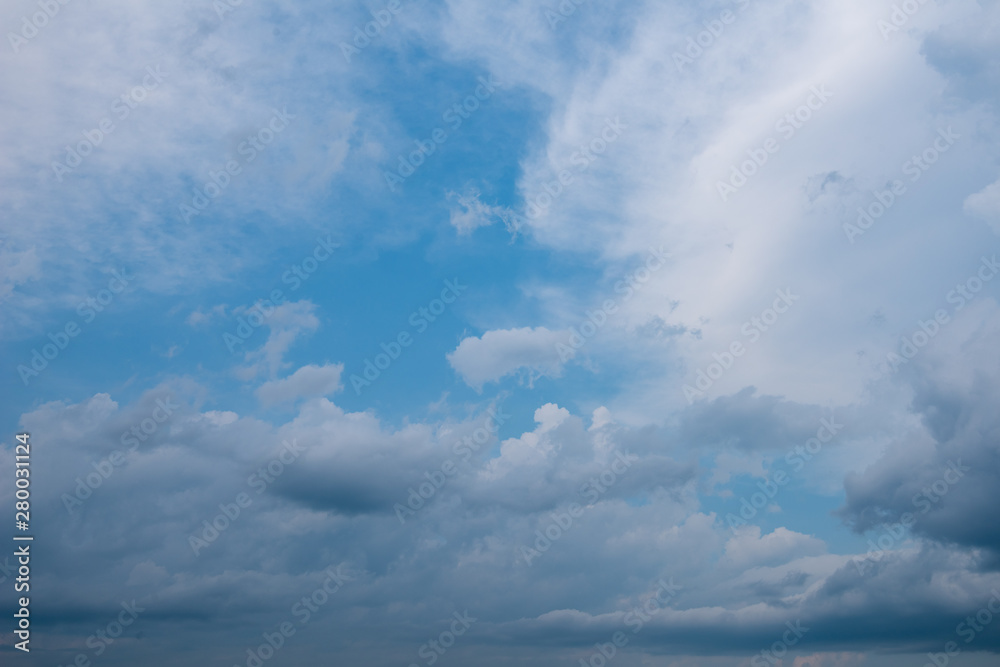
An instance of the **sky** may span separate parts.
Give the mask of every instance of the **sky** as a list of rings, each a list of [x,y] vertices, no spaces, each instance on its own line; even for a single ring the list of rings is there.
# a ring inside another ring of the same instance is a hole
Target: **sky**
[[[815,667],[996,666],[1000,649],[1000,354],[1000,92],[1000,2],[984,0],[507,0],[240,1],[8,0],[0,8],[0,515],[14,538],[18,433],[30,437],[30,589],[16,592],[19,541],[0,549],[0,653],[3,665],[294,667],[332,662],[380,667]],[[14,632],[20,608],[30,609],[30,643]]]

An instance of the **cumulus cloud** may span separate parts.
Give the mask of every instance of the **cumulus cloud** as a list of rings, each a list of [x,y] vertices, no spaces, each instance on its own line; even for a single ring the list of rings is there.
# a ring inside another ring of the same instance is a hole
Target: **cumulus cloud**
[[[932,549],[889,552],[861,573],[847,556],[828,554],[824,541],[783,527],[765,533],[751,526],[734,536],[717,517],[699,510],[695,466],[683,462],[684,444],[665,431],[626,428],[605,408],[596,408],[588,421],[553,403],[534,410],[535,427],[503,440],[472,438],[480,427],[512,418],[502,410],[444,424],[414,423],[394,428],[365,412],[348,412],[323,397],[303,403],[290,421],[274,426],[235,412],[201,411],[191,405],[202,391],[195,385],[158,387],[128,406],[100,394],[79,403],[47,404],[23,416],[22,423],[53,454],[39,459],[38,509],[50,519],[39,527],[39,538],[62,547],[43,575],[63,582],[47,600],[55,607],[96,616],[110,613],[124,596],[159,612],[146,621],[152,628],[169,626],[172,618],[198,612],[267,626],[260,615],[294,590],[309,594],[331,565],[345,564],[354,579],[315,622],[332,628],[350,626],[358,608],[366,609],[366,623],[354,637],[382,637],[392,655],[403,658],[413,646],[389,631],[418,610],[431,626],[453,612],[454,599],[474,599],[481,625],[468,647],[485,650],[501,636],[524,646],[599,642],[622,627],[630,610],[645,601],[659,579],[673,577],[685,592],[643,629],[645,652],[702,654],[709,650],[753,650],[795,617],[810,626],[815,648],[860,647],[876,641],[860,629],[876,624],[879,640],[906,643],[916,626],[926,635],[921,647],[947,638],[952,630],[940,616],[976,608],[984,590],[1000,585],[997,573],[984,570],[982,556]],[[64,499],[116,449],[124,449],[121,436],[155,412],[165,395],[172,414],[69,513]],[[189,542],[243,492],[252,502],[195,556]],[[395,511],[424,483],[437,488],[403,524]],[[584,509],[554,534],[550,528],[575,502]],[[545,533],[556,536],[528,565],[522,548],[536,548]],[[286,443],[294,443],[299,454],[289,461]],[[580,572],[589,573],[587,587],[579,587]],[[363,649],[345,642],[347,653]],[[57,621],[72,627],[71,616]]]
[[[527,373],[528,381],[540,376],[557,377],[561,374],[564,362],[556,345],[561,344],[568,347],[569,335],[568,331],[553,331],[543,327],[525,328],[488,331],[480,337],[471,337],[463,339],[455,350],[447,355],[450,364],[469,386],[480,388],[488,382],[494,382],[523,368]]]
[[[262,373],[272,378],[287,365],[283,358],[297,339],[314,332],[319,326],[319,319],[315,316],[316,306],[309,300],[284,303],[275,307],[271,313],[266,315],[264,321],[268,328],[268,336],[262,346],[246,350],[245,357],[249,364],[239,369],[236,374],[246,381]]]
[[[430,8],[411,3],[350,64],[337,50],[374,18],[364,7],[316,8],[281,0],[237,6],[224,19],[203,2],[152,6],[109,0],[83,11],[71,2],[21,54],[0,53],[4,116],[19,119],[0,128],[0,218],[0,290],[3,336],[23,338],[101,287],[106,262],[133,261],[160,319],[188,311],[184,333],[199,335],[249,313],[213,305],[243,281],[261,297],[305,265],[283,247],[322,227],[356,231],[359,260],[301,283],[309,293],[276,307],[238,348],[237,369],[216,344],[189,366],[205,384],[163,378],[130,356],[122,374],[70,375],[72,350],[59,358],[11,418],[38,443],[32,469],[38,544],[38,622],[47,658],[69,665],[95,626],[130,599],[149,609],[141,629],[114,643],[105,665],[147,664],[184,644],[212,661],[240,660],[339,564],[352,574],[282,657],[310,664],[333,652],[352,664],[409,664],[421,643],[438,636],[462,607],[480,620],[448,657],[455,665],[572,664],[623,627],[664,578],[684,588],[616,659],[623,667],[656,662],[731,667],[776,641],[793,621],[810,627],[797,667],[841,667],[872,659],[894,667],[956,639],[955,626],[1000,589],[1000,530],[997,525],[1000,310],[993,281],[954,304],[978,270],[985,234],[947,224],[961,210],[998,228],[996,182],[996,161],[999,4],[973,2],[924,3],[905,29],[883,38],[877,25],[891,10],[863,0],[730,2],[737,19],[690,63],[677,59],[724,5],[613,0],[581,4],[556,24],[537,1],[452,0]],[[442,317],[383,380],[371,403],[340,393],[348,335],[308,341],[345,301],[361,301],[367,343],[399,325],[385,309],[408,299],[405,270],[384,285],[366,263],[388,246],[396,251],[443,225],[447,232],[417,252],[422,263],[453,257],[455,235],[482,266],[530,266],[514,304],[486,298],[453,330]],[[407,184],[406,199],[386,197],[383,170],[438,121],[454,92],[442,83],[478,77],[481,68],[505,82],[508,97],[474,117]],[[167,80],[63,183],[50,164],[108,113],[109,103],[161,60]],[[279,106],[293,122],[191,225],[175,213]],[[535,383],[567,374],[569,327],[604,298],[616,298],[623,315],[586,345],[609,369],[586,387]],[[724,520],[743,492],[779,469],[791,475],[774,512],[733,533]],[[843,231],[898,178],[907,190],[858,238]],[[672,259],[638,288],[622,276],[651,247],[670,249]],[[903,169],[949,127],[960,138],[915,180]],[[718,187],[776,136],[781,144],[724,202]],[[928,342],[890,373],[883,362],[919,327]],[[170,373],[199,351],[199,341],[154,341],[153,349],[173,350]],[[845,427],[809,459],[799,453],[827,418]],[[712,363],[724,370],[691,406],[682,389]],[[521,382],[512,401],[474,394],[513,375]],[[488,149],[501,154],[472,179],[459,158]],[[87,335],[117,344],[130,323],[104,320]],[[393,384],[411,362],[432,402]],[[521,245],[479,246],[500,221]],[[779,318],[770,312],[778,288],[799,297]],[[246,409],[252,399],[284,410],[266,419]],[[977,650],[1000,652],[996,632],[976,637]],[[826,517],[832,498],[842,498],[839,517],[856,535]],[[779,124],[805,107],[810,119],[799,126]],[[0,470],[13,469],[13,448],[4,446]],[[11,4],[3,15],[16,27],[22,10]],[[11,508],[14,489],[6,485],[0,503]],[[862,542],[890,545],[867,555]],[[948,323],[929,324],[942,307]]]
[[[745,568],[787,562],[790,558],[819,555],[826,551],[823,541],[811,536],[800,534],[782,527],[777,528],[771,533],[762,536],[760,526],[749,526],[738,530],[737,534],[726,543],[725,550],[726,558],[736,567]]]
[[[540,90],[560,101],[545,120],[543,140],[525,159],[517,185],[525,203],[526,230],[536,241],[561,252],[587,251],[600,257],[604,268],[663,244],[674,257],[627,306],[637,326],[653,321],[686,333],[667,345],[631,337],[653,380],[631,383],[616,404],[653,420],[665,404],[677,408],[686,402],[681,388],[737,342],[754,345],[712,386],[707,396],[726,396],[752,384],[764,392],[820,404],[849,403],[862,397],[872,373],[857,357],[874,354],[884,342],[853,313],[893,304],[886,326],[892,331],[909,325],[920,300],[894,289],[889,274],[917,274],[928,265],[955,272],[978,242],[962,237],[962,253],[942,255],[927,236],[945,234],[933,216],[909,216],[910,223],[884,235],[872,231],[851,245],[842,229],[871,198],[871,191],[904,176],[903,163],[925,149],[949,124],[962,137],[902,199],[916,210],[945,199],[954,206],[954,183],[994,166],[972,139],[979,111],[945,113],[937,102],[943,77],[978,76],[965,90],[997,88],[986,84],[995,48],[990,44],[997,9],[968,2],[920,10],[921,31],[884,39],[876,27],[884,12],[867,2],[795,5],[784,2],[747,4],[734,9],[735,21],[690,64],[679,67],[676,58],[719,12],[682,3],[584,7],[561,25],[558,40],[545,40],[545,26],[532,23],[526,3],[480,13],[457,1],[445,37],[460,53],[485,59],[499,76]],[[728,201],[721,200],[717,186],[770,137],[781,147]],[[769,306],[776,288],[802,295],[791,311],[758,337],[743,334],[743,326]],[[811,182],[832,174],[843,184],[831,205],[818,210],[805,195]],[[831,94],[791,135],[777,124],[806,104],[820,87]],[[616,119],[627,127],[598,153],[585,150]],[[864,262],[866,275],[882,275],[878,280],[843,277],[844,262]],[[951,49],[971,27],[978,37],[955,58]],[[591,53],[585,62],[554,57],[561,48]],[[556,197],[548,193],[564,169],[574,178]],[[588,38],[614,43],[614,49],[587,51]],[[506,33],[495,26],[523,20],[531,26]],[[799,370],[813,368],[826,380],[815,384]],[[942,44],[925,56],[921,51],[924,37]],[[904,259],[892,253],[900,242],[914,248]],[[833,336],[827,323],[836,321],[843,335]],[[995,126],[992,114],[984,109],[986,126]],[[875,141],[892,149],[872,152]],[[813,250],[818,242],[827,250],[819,256]]]
[[[986,549],[1000,560],[1000,528],[982,512],[1000,481],[997,453],[1000,448],[1000,425],[993,405],[1000,399],[1000,362],[992,350],[1000,336],[1000,307],[992,298],[967,306],[938,335],[937,346],[925,350],[909,364],[904,377],[913,390],[911,409],[920,420],[920,428],[893,441],[879,460],[865,470],[849,475],[845,481],[846,503],[841,513],[858,531],[870,531],[902,521],[905,515],[910,515],[915,533],[942,542]]]
[[[258,398],[265,405],[287,402],[300,398],[327,396],[342,389],[341,376],[344,368],[343,364],[328,364],[323,366],[310,365],[302,367],[286,378],[266,382],[255,391]]]

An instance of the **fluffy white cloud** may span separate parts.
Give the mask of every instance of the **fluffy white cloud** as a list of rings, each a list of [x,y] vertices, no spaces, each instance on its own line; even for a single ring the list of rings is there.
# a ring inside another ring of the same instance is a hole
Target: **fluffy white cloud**
[[[313,333],[319,326],[319,320],[315,314],[316,308],[314,303],[307,301],[287,302],[275,307],[268,313],[264,313],[263,321],[268,329],[267,339],[261,347],[248,349],[245,353],[245,359],[250,363],[236,371],[239,378],[249,380],[263,373],[272,378],[287,365],[283,358],[290,348],[300,337]],[[247,330],[251,336],[255,330],[248,326]],[[237,310],[237,316],[247,312]],[[263,312],[258,310],[256,314]]]
[[[111,393],[64,384],[76,398],[38,400],[19,420],[41,445],[32,465],[40,542],[52,547],[37,577],[53,629],[51,658],[69,663],[92,626],[128,597],[150,607],[149,632],[117,642],[106,664],[141,664],[175,646],[179,626],[188,645],[213,659],[241,658],[294,599],[317,588],[330,565],[348,563],[353,581],[313,618],[321,643],[302,634],[284,656],[307,664],[332,651],[357,664],[408,664],[421,640],[438,636],[456,607],[468,606],[481,621],[448,658],[456,664],[576,664],[580,647],[608,641],[661,578],[675,578],[684,592],[645,627],[642,640],[616,659],[624,667],[709,652],[751,654],[778,638],[791,618],[808,623],[820,654],[795,658],[798,667],[854,664],[840,649],[878,651],[879,664],[910,663],[890,652],[937,650],[1000,583],[996,507],[1000,315],[989,290],[955,309],[951,290],[978,271],[985,229],[951,224],[961,210],[997,226],[997,183],[970,194],[995,176],[998,5],[967,0],[922,5],[905,29],[883,37],[877,24],[891,8],[862,0],[583,3],[553,25],[537,1],[452,0],[431,9],[411,3],[349,68],[336,43],[373,18],[364,7],[321,10],[284,0],[242,5],[222,18],[207,4],[188,1],[139,10],[135,3],[107,0],[87,10],[71,2],[21,54],[0,54],[4,115],[26,120],[0,126],[0,209],[15,225],[2,228],[3,332],[55,307],[72,307],[107,262],[125,259],[145,268],[144,291],[180,294],[195,275],[212,290],[255,268],[291,228],[327,225],[331,201],[362,200],[378,245],[408,243],[422,224],[385,214],[381,165],[414,138],[399,109],[371,103],[371,82],[397,85],[408,53],[437,54],[441,71],[485,65],[526,108],[529,125],[501,179],[526,222],[459,178],[420,193],[458,192],[428,216],[470,245],[498,220],[557,263],[572,259],[574,272],[538,271],[519,285],[528,307],[481,305],[475,328],[446,358],[457,375],[476,390],[515,374],[525,384],[566,371],[556,346],[605,298],[621,298],[620,311],[588,344],[586,355],[627,372],[599,376],[600,396],[521,396],[502,436],[483,411],[447,394],[430,408],[437,421],[391,411],[392,402],[336,404],[344,366],[315,361],[292,372],[288,354],[329,315],[307,299],[281,305],[247,341],[237,373],[266,405],[295,402],[289,420],[269,424],[211,388],[174,380],[131,400],[132,376]],[[792,513],[757,515],[762,524],[731,534],[723,519],[745,477],[765,477],[807,441],[830,411],[846,430],[807,463],[775,502],[786,508],[847,492],[842,517],[857,531],[881,531],[908,512],[919,511],[912,533],[860,572],[842,544],[805,534]],[[212,206],[212,224],[180,226],[173,213],[270,113],[287,103],[294,123]],[[51,165],[161,53],[166,80],[63,184],[53,180]],[[627,302],[616,285],[651,245],[673,255]],[[863,234],[848,240],[844,229],[899,179],[906,189]],[[883,373],[886,354],[919,329],[932,340],[894,374]],[[724,7],[737,15],[690,63],[677,59]],[[175,306],[201,332],[226,312],[214,300]],[[913,179],[913,161],[950,127],[959,139]],[[713,363],[723,370],[691,407],[681,391]],[[959,458],[969,469],[933,503],[926,494]],[[780,141],[742,185],[732,175],[774,137]],[[682,664],[730,666],[743,658],[680,658]],[[931,335],[926,324],[941,307],[952,319]],[[798,296],[780,316],[774,300],[780,288]],[[367,64],[390,52],[391,76]],[[188,538],[220,533],[196,554]],[[0,470],[13,468],[12,450],[0,447]],[[996,636],[986,634],[976,648],[1000,651]],[[22,10],[12,5],[0,11],[15,26]],[[252,500],[232,517],[240,493]],[[720,180],[737,189],[721,198]]]
[[[328,364],[323,366],[310,365],[302,367],[288,377],[278,380],[269,381],[260,386],[255,392],[259,400],[266,405],[291,401],[300,398],[327,396],[342,389],[341,376],[344,368],[343,364]]]
[[[673,258],[629,304],[629,319],[637,329],[652,322],[686,332],[667,343],[655,338],[595,340],[587,354],[640,357],[650,377],[632,383],[611,408],[653,421],[665,406],[684,406],[683,388],[736,341],[749,348],[711,388],[707,396],[727,395],[752,384],[765,392],[820,403],[848,403],[861,398],[874,372],[858,355],[874,356],[928,307],[916,292],[900,294],[893,276],[927,277],[926,266],[936,266],[940,276],[973,264],[982,241],[939,223],[969,195],[955,184],[992,166],[992,159],[976,147],[975,126],[997,127],[994,115],[986,109],[940,105],[943,60],[967,28],[989,35],[998,11],[970,1],[923,6],[911,24],[920,28],[884,39],[877,26],[890,10],[859,0],[818,2],[804,6],[782,0],[701,10],[683,3],[582,6],[553,31],[528,2],[482,12],[456,0],[445,37],[460,53],[486,60],[499,77],[541,90],[557,101],[543,127],[544,142],[526,158],[518,185],[525,202],[526,235],[562,252],[590,251],[599,255],[609,271],[652,246],[666,246]],[[852,245],[843,231],[887,184],[898,178],[908,190],[884,217]],[[902,169],[950,126],[960,137],[915,183]],[[676,56],[726,7],[737,16],[691,63],[678,68]],[[772,137],[779,147],[724,203],[717,188]],[[788,288],[800,298],[790,312],[751,336],[743,328],[773,304],[775,290]],[[929,59],[920,51],[923,41],[950,30],[943,58]],[[962,51],[962,63],[986,62],[993,49],[985,36],[977,39],[980,51]],[[561,313],[565,296],[554,289],[540,294],[544,313]],[[613,142],[600,136],[617,117],[625,127]],[[562,46],[585,55],[577,61],[552,57]],[[556,330],[577,323],[554,318],[539,323]],[[869,318],[881,311],[887,318],[881,331],[872,326]],[[628,24],[628,39],[615,40],[616,27]],[[560,186],[558,174],[567,168],[574,180]],[[943,298],[950,285],[925,285]],[[825,379],[820,383],[800,371],[806,366]],[[596,33],[608,48],[588,48]],[[950,212],[937,212],[934,202],[946,202]],[[864,267],[845,277],[843,265]],[[894,249],[904,246],[911,250],[901,258]],[[942,254],[943,242],[957,250]]]
[[[553,331],[544,327],[526,328],[488,331],[480,337],[471,337],[463,339],[455,350],[447,355],[449,363],[468,385],[480,389],[486,382],[494,382],[523,368],[527,371],[529,384],[533,378],[540,376],[559,377],[564,363],[556,346],[560,344],[568,347],[569,331]]]

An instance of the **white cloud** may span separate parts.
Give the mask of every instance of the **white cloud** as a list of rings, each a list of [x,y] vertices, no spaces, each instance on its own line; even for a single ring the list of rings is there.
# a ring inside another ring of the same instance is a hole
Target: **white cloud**
[[[715,456],[713,472],[710,482],[712,486],[728,484],[732,477],[745,474],[758,478],[765,478],[767,474],[764,467],[765,463],[763,454],[756,452],[749,454],[736,453],[728,451],[724,451]]]
[[[6,299],[18,285],[37,279],[41,276],[40,264],[36,249],[31,247],[21,251],[14,250],[5,240],[0,245],[0,300]]]
[[[185,320],[188,325],[195,327],[208,323],[217,318],[225,317],[226,313],[226,306],[223,304],[219,304],[204,312],[201,308],[193,310]]]
[[[100,283],[95,269],[126,264],[140,274],[141,289],[153,293],[189,293],[191,275],[203,287],[225,282],[260,264],[262,244],[272,244],[272,234],[251,234],[212,220],[236,220],[250,211],[267,214],[283,238],[312,235],[311,214],[321,209],[332,183],[349,171],[355,181],[379,179],[374,169],[384,129],[367,131],[363,150],[356,150],[357,118],[377,119],[379,111],[357,112],[366,105],[352,91],[344,59],[319,56],[307,31],[280,35],[272,23],[276,12],[286,26],[303,19],[301,7],[282,1],[260,5],[244,4],[220,19],[210,3],[184,1],[153,7],[121,0],[103,0],[82,10],[61,2],[59,12],[15,53],[7,39],[22,30],[22,18],[40,11],[38,5],[5,4],[0,11],[0,23],[8,27],[0,54],[0,88],[19,92],[0,100],[0,114],[13,120],[0,128],[0,208],[6,211],[0,230],[16,253],[0,256],[0,297],[10,292],[8,273],[17,284],[32,281],[42,283],[26,292],[15,289],[0,322],[3,334],[22,311],[39,318],[64,305],[72,307]],[[205,211],[185,226],[179,209],[232,159],[239,160],[243,169]],[[250,163],[237,147],[269,122],[275,108],[286,108],[296,116],[285,131]],[[71,173],[56,175],[52,164],[67,161],[67,146],[76,146],[104,122],[114,127]],[[340,34],[351,21],[352,9],[332,6],[309,14],[308,25],[324,34]],[[323,80],[322,99],[307,103],[298,88],[303,80]],[[145,82],[152,85],[130,109],[119,98]],[[27,295],[42,289],[49,297],[35,300]],[[35,260],[49,268],[42,274],[34,269]],[[147,66],[162,80],[149,79]],[[297,76],[288,76],[292,61]]]
[[[521,221],[514,211],[502,206],[488,205],[481,201],[479,190],[472,189],[464,194],[450,192],[447,198],[458,203],[450,210],[450,222],[461,235],[471,234],[477,228],[491,225],[498,221],[503,222],[507,230],[512,233],[516,233],[520,227]]]
[[[284,356],[296,340],[301,336],[313,333],[319,326],[319,319],[315,316],[316,306],[310,300],[283,303],[266,316],[265,324],[269,329],[268,337],[260,348],[247,351],[245,357],[250,364],[236,370],[237,376],[245,380],[251,379],[263,372],[273,379],[279,371],[287,365],[284,361]],[[235,311],[238,316],[243,311]]]
[[[269,381],[260,386],[255,392],[257,397],[263,404],[268,405],[290,401],[300,398],[327,396],[340,390],[342,386],[340,379],[344,368],[344,364],[328,364],[323,366],[310,365],[302,367],[290,376],[282,379]]]
[[[529,383],[538,376],[558,377],[561,373],[563,363],[556,348],[557,344],[567,345],[570,335],[565,331],[553,331],[544,327],[526,328],[487,331],[481,338],[472,337],[464,339],[455,350],[447,355],[450,364],[468,385],[478,389],[488,382],[494,382],[523,368],[528,372]]]
[[[545,214],[527,218],[524,234],[557,251],[597,253],[605,267],[639,256],[651,245],[669,248],[673,258],[628,305],[627,319],[640,325],[654,320],[687,332],[668,345],[637,339],[630,348],[644,359],[648,377],[633,383],[611,407],[624,419],[655,420],[664,408],[684,405],[682,387],[735,341],[746,342],[740,326],[770,305],[775,289],[791,288],[802,300],[712,387],[709,396],[727,395],[751,384],[766,392],[821,403],[846,403],[861,397],[872,374],[858,353],[875,354],[884,342],[859,315],[893,303],[885,329],[899,332],[923,315],[925,289],[899,293],[890,275],[927,275],[925,266],[937,266],[939,276],[958,271],[980,241],[942,225],[932,203],[953,200],[965,173],[994,167],[972,138],[975,125],[996,126],[989,110],[940,104],[946,78],[920,50],[925,35],[960,18],[995,24],[995,11],[967,1],[923,8],[914,22],[921,31],[901,31],[884,41],[876,26],[885,9],[862,0],[827,0],[802,5],[786,2],[750,3],[725,30],[694,63],[680,73],[673,59],[717,12],[680,3],[646,3],[581,7],[554,32],[530,3],[476,12],[474,3],[454,2],[446,37],[461,54],[484,59],[499,78],[540,90],[555,100],[536,148],[525,157],[517,189],[527,203],[547,197],[561,169],[570,168],[575,179],[556,196]],[[910,189],[898,205],[855,245],[848,243],[841,226],[892,179],[903,179]],[[781,138],[779,151],[727,203],[721,202],[715,185],[769,137]],[[902,172],[902,163],[924,150],[949,124],[963,137],[914,186]],[[573,167],[573,157],[616,116],[628,127],[585,170]],[[776,130],[776,122],[805,103],[816,85],[833,94],[790,139]],[[806,196],[810,182],[839,183],[817,203]],[[610,34],[618,21],[627,23],[629,39],[618,42]],[[551,290],[545,313],[559,313],[558,290]],[[588,353],[597,359],[613,337],[603,337]],[[585,56],[568,62],[557,56],[563,46]],[[846,263],[865,268],[847,277],[841,269]],[[824,378],[821,384],[800,371],[805,366]],[[945,237],[956,252],[940,253]],[[604,48],[588,49],[588,39],[598,39]],[[536,323],[559,329],[563,321]]]
[[[964,211],[969,215],[980,219],[989,224],[995,233],[1000,234],[1000,180],[987,186],[979,192],[969,196],[964,203]]]
[[[390,48],[418,37],[461,65],[484,63],[510,88],[543,100],[538,136],[526,140],[513,194],[531,201],[554,190],[558,171],[615,116],[629,127],[522,232],[549,251],[592,258],[604,279],[652,245],[670,248],[674,260],[629,300],[615,326],[588,344],[606,357],[609,338],[643,360],[643,372],[619,394],[596,397],[590,422],[551,402],[534,410],[534,427],[488,440],[466,460],[457,448],[479,423],[385,423],[371,411],[348,412],[324,397],[339,390],[343,365],[307,365],[288,375],[291,345],[319,328],[317,308],[308,300],[282,305],[254,335],[239,377],[266,379],[255,394],[266,405],[307,397],[290,421],[274,424],[232,411],[221,396],[217,412],[185,407],[210,390],[188,391],[183,409],[100,484],[79,516],[67,517],[60,494],[95,472],[129,429],[149,418],[153,394],[122,408],[107,395],[38,405],[20,421],[52,455],[38,457],[40,529],[53,546],[49,607],[81,609],[83,619],[117,603],[123,587],[164,582],[146,642],[173,636],[170,623],[200,614],[246,627],[310,589],[328,564],[352,559],[374,570],[347,602],[335,597],[314,622],[354,630],[353,639],[411,655],[417,630],[435,636],[457,600],[477,600],[494,646],[560,641],[539,632],[557,629],[572,647],[605,640],[658,577],[677,575],[686,588],[677,608],[657,617],[642,641],[652,651],[738,650],[772,641],[791,615],[808,615],[830,630],[828,643],[854,648],[877,623],[884,652],[912,646],[914,626],[954,634],[947,620],[977,608],[985,591],[996,585],[997,524],[982,508],[995,506],[998,307],[984,293],[900,373],[897,394],[872,397],[870,365],[941,306],[954,279],[975,271],[982,242],[945,223],[961,208],[997,227],[1000,181],[967,198],[968,174],[995,173],[995,108],[966,105],[922,39],[964,12],[975,25],[999,25],[1000,12],[967,0],[924,5],[911,26],[883,41],[875,24],[889,9],[863,0],[755,1],[684,74],[672,57],[717,9],[667,1],[584,3],[554,31],[537,2],[450,0],[440,14],[419,15],[413,4],[379,39]],[[76,286],[84,263],[113,253],[147,263],[150,289],[170,291],[195,276],[211,285],[254,261],[237,224],[171,230],[160,212],[212,169],[279,99],[302,100],[302,82],[326,81],[306,96],[321,106],[343,98],[345,107],[297,118],[299,124],[233,190],[234,216],[299,210],[298,187],[328,202],[331,177],[354,178],[356,152],[367,162],[390,161],[375,127],[390,115],[352,107],[348,76],[332,44],[354,24],[286,1],[243,6],[219,25],[208,5],[186,2],[137,13],[135,3],[110,0],[85,13],[70,3],[12,67],[0,67],[0,84],[19,93],[0,104],[11,115],[38,112],[0,129],[0,208],[19,221],[0,269],[21,272],[0,285],[0,298],[29,279]],[[844,421],[860,437],[830,444],[780,501],[785,508],[811,500],[808,491],[842,492],[848,472],[846,518],[867,529],[912,508],[912,497],[960,455],[976,470],[918,523],[911,551],[887,554],[865,577],[817,538],[781,526],[766,534],[751,525],[732,537],[721,518],[700,505],[705,483],[724,485],[801,443],[802,421],[821,406],[850,404],[866,419]],[[558,377],[565,367],[554,345],[566,342],[582,289],[554,277],[528,295],[549,318],[534,328],[488,323],[446,356],[459,377],[477,389],[512,375]],[[49,159],[84,129],[162,46],[169,82],[101,147],[60,201],[77,219],[49,206]],[[686,410],[679,387],[729,345],[788,286],[803,298],[707,394],[727,398],[748,385],[791,399],[770,410],[750,393],[726,410]],[[840,227],[944,127],[953,123],[963,137],[856,246],[846,243]],[[835,96],[724,206],[714,187],[815,85],[827,84]],[[193,559],[184,539],[247,487],[247,477],[273,456],[284,439],[307,448],[200,559]],[[516,567],[511,553],[547,527],[622,448],[639,457],[532,568]],[[471,188],[451,197],[450,223],[462,235],[515,217]],[[437,487],[418,518],[402,528],[390,508],[427,483]],[[685,333],[670,342],[632,335],[651,320]],[[107,214],[103,183],[114,183],[113,205],[131,213],[125,223]],[[958,53],[968,26],[960,26],[944,55]],[[50,307],[21,294],[14,310]],[[983,29],[976,56],[998,43]],[[59,242],[80,251],[62,267]],[[321,57],[296,50],[317,37]],[[214,314],[196,310],[187,323],[205,324]],[[816,660],[834,666],[854,660],[830,654]],[[0,447],[0,467],[13,467],[11,449]],[[156,195],[136,176],[153,172]],[[438,415],[455,409],[442,398]]]

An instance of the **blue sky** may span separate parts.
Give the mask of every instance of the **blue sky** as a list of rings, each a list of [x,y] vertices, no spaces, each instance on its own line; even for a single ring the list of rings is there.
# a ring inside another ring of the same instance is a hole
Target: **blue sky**
[[[367,665],[665,665],[837,667],[922,665],[956,641],[949,664],[991,665],[999,649],[1000,539],[995,523],[998,447],[1000,162],[997,108],[1000,8],[995,2],[727,1],[345,3],[188,1],[150,8],[118,0],[81,4],[14,1],[1,8],[0,245],[0,470],[13,479],[15,433],[31,432],[36,546],[32,653],[16,651],[14,634],[0,627],[5,663],[69,665],[81,655],[96,664],[304,665],[332,657]],[[90,638],[118,618],[123,604],[142,609],[113,644]],[[3,482],[0,505],[14,508],[14,487]]]

